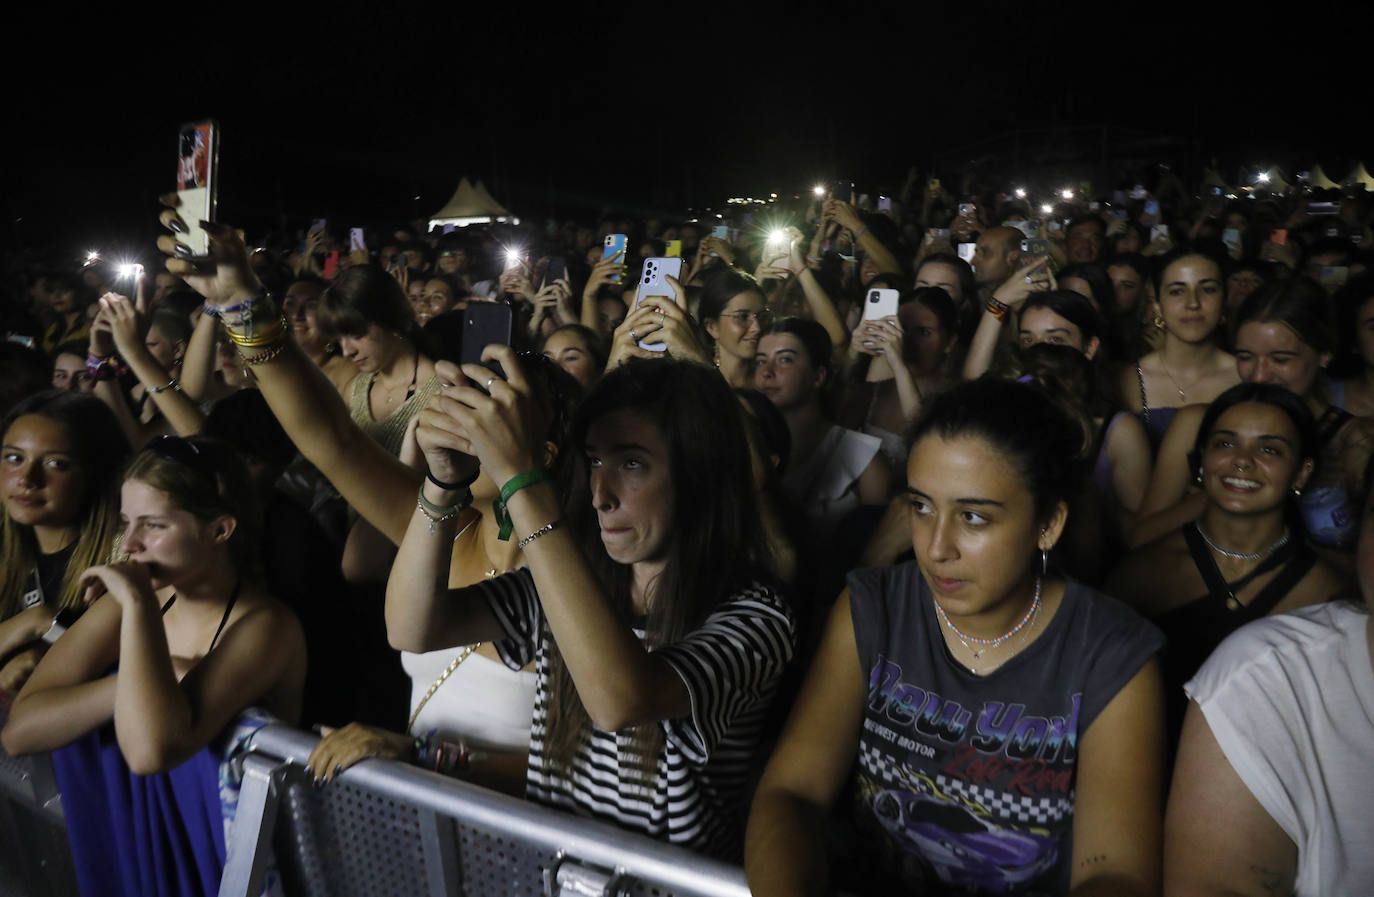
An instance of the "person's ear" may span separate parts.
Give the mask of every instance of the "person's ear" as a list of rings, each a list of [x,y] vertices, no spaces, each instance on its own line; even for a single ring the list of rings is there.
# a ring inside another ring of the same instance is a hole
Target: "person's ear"
[[[174,361],[180,361],[184,359],[188,346],[187,342],[184,340],[177,340],[173,347],[174,357]]]
[[[1292,489],[1299,494],[1304,489],[1315,468],[1315,463],[1313,458],[1305,458],[1294,479]]]
[[[1089,360],[1093,360],[1100,347],[1100,339],[1094,335],[1085,346],[1083,354]]]
[[[551,440],[544,443],[544,467],[547,469],[552,467],[559,454],[559,449],[556,442]]]
[[[701,324],[713,340],[719,341],[719,328],[717,319],[704,319]]]
[[[1319,367],[1325,370],[1334,357],[1332,352],[1325,352],[1320,354],[1318,361],[1319,363]]]
[[[1046,521],[1043,523],[1037,545],[1040,550],[1047,551],[1055,547],[1062,535],[1068,518],[1068,507],[1067,502],[1061,500],[1055,505]]]
[[[235,517],[226,514],[220,516],[209,522],[208,527],[210,538],[217,544],[226,544],[237,529],[237,521]]]

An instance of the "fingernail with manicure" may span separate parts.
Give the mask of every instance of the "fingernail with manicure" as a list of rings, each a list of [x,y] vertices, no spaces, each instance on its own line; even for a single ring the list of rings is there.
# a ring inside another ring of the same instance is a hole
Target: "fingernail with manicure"
[[[193,250],[189,247],[179,243],[175,243],[173,252],[177,256],[183,258],[190,258],[193,254]]]
[[[186,233],[187,229],[183,222],[180,219],[174,218],[168,221],[168,228],[176,233]]]

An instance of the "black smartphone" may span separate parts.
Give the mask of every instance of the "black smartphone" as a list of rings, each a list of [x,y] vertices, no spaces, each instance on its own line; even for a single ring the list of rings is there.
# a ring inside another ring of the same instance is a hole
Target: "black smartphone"
[[[502,302],[470,301],[465,311],[460,360],[463,364],[482,364],[504,379],[505,374],[498,362],[482,360],[482,353],[486,346],[493,344],[511,345],[514,319],[512,306]],[[483,388],[484,384],[477,383],[478,388]]]
[[[846,179],[841,179],[833,182],[830,193],[830,197],[848,203],[854,203],[853,182]]]
[[[178,242],[190,247],[194,258],[209,257],[209,236],[200,226],[201,221],[214,221],[217,207],[219,144],[219,124],[212,120],[183,124],[179,130],[176,187],[179,203],[177,212],[187,228],[187,232],[177,235]]]
[[[566,276],[566,258],[559,256],[554,256],[549,258],[546,267],[544,277],[544,283],[549,284],[556,280]]]

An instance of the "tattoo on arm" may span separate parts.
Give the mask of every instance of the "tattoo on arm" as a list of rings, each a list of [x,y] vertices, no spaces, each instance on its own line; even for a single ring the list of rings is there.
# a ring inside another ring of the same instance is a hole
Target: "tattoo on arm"
[[[1287,889],[1284,888],[1284,876],[1281,872],[1253,864],[1248,867],[1254,875],[1258,884],[1266,893],[1273,894],[1285,893]]]
[[[1079,869],[1084,869],[1101,864],[1107,860],[1106,854],[1100,854],[1088,857],[1081,861],[1079,865]]]

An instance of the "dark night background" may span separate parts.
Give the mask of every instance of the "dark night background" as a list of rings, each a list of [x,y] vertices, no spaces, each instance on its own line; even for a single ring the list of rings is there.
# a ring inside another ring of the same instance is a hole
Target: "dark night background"
[[[1212,157],[1229,177],[1243,164],[1279,164],[1289,175],[1318,161],[1337,180],[1360,159],[1372,165],[1368,7],[1308,5],[1279,14],[1234,6],[1214,13],[1119,4],[772,4],[747,10],[715,4],[641,18],[629,7],[480,6],[465,2],[431,9],[399,5],[359,13],[333,6],[280,13],[267,6],[234,11],[231,25],[148,25],[114,10],[17,13],[4,70],[13,100],[3,201],[3,247],[68,252],[95,246],[151,245],[157,194],[172,185],[176,128],[183,121],[214,115],[222,125],[220,219],[245,224],[252,234],[325,216],[338,225],[395,223],[437,211],[464,175],[483,179],[493,194],[523,219],[588,216],[609,205],[633,214],[718,205],[728,196],[791,192],[843,173],[865,190],[897,191],[910,165],[949,180],[975,160],[1045,184],[1071,173],[1106,194],[1101,158],[1172,162],[1189,183]]]

